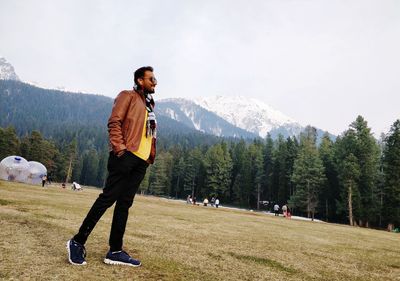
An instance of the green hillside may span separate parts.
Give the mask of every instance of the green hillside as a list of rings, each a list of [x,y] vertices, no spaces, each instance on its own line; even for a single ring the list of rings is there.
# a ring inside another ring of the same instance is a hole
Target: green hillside
[[[131,210],[124,242],[125,249],[134,256],[142,260],[143,266],[139,268],[122,267],[105,265],[102,261],[106,252],[112,209],[108,210],[93,232],[87,243],[87,266],[75,267],[68,264],[65,243],[75,233],[100,190],[86,188],[80,193],[54,185],[47,188],[0,181],[0,249],[0,279],[6,280],[241,280],[397,280],[400,276],[400,234],[333,224],[291,220],[255,212],[187,205],[183,202],[138,195]]]
[[[57,131],[80,126],[105,127],[108,116],[110,114],[112,105],[112,99],[105,96],[65,92],[56,90],[43,89],[17,81],[7,80],[0,80],[0,112],[2,112],[0,120],[0,127],[6,127],[13,124],[20,136],[33,130],[37,130],[48,136],[54,136]]]
[[[34,130],[41,132],[45,137],[57,140],[68,138],[72,134],[87,130],[97,131],[97,138],[107,138],[107,122],[113,103],[113,99],[105,96],[91,94],[75,93],[41,88],[21,82],[12,80],[0,80],[0,127],[4,127],[13,126],[20,137]],[[205,140],[210,137],[196,131],[165,116],[159,115],[158,120],[161,134],[166,140],[171,136],[175,134],[184,135],[193,134],[197,136],[193,139],[199,138]]]

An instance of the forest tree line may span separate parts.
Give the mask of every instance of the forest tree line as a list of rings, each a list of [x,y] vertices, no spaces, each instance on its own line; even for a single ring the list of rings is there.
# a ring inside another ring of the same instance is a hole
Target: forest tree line
[[[274,140],[269,136],[265,139],[256,139],[251,141],[216,138],[213,142],[190,144],[190,138],[186,137],[184,141],[179,141],[179,136],[174,139],[162,140],[155,164],[150,166],[140,189],[141,193],[178,198],[185,198],[189,195],[196,197],[198,201],[211,196],[218,197],[221,203],[253,209],[270,209],[274,203],[287,204],[295,214],[336,222],[368,227],[386,227],[390,229],[400,225],[400,119],[395,122],[388,133],[377,142],[364,118],[360,116],[334,141],[327,134],[317,143],[316,128],[309,127],[298,137],[285,138],[281,136]],[[76,181],[84,185],[102,187],[106,176],[106,168],[109,151],[106,144],[106,136],[101,135],[102,141],[96,141],[96,137],[84,138],[86,133],[71,135],[69,141],[46,139],[37,130],[19,138],[13,127],[0,128],[0,159],[10,155],[19,155],[30,161],[34,160],[43,163],[47,168],[50,179],[59,182],[67,182]]]

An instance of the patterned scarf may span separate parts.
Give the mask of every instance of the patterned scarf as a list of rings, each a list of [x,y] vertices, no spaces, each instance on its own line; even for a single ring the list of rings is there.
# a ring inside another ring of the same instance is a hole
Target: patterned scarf
[[[147,161],[149,164],[153,164],[156,156],[156,130],[157,124],[155,115],[154,110],[155,103],[153,98],[150,94],[146,93],[141,92],[143,91],[138,90],[138,88],[135,84],[134,89],[137,93],[142,94],[144,95],[146,102],[146,109],[148,113],[148,117],[146,123],[146,137],[152,136],[150,155]]]
[[[155,103],[153,98],[150,94],[146,94],[148,95],[145,95],[146,101],[146,107],[148,114],[146,129],[146,135],[147,137],[151,136],[154,138],[156,138],[156,129],[157,125],[156,118],[154,111],[154,109]]]

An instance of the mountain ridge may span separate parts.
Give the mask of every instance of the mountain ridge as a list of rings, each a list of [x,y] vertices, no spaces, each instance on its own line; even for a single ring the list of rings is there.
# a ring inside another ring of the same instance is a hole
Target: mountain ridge
[[[184,98],[169,98],[158,100],[158,106],[161,106],[161,113],[173,119],[182,121],[189,126],[208,133],[215,134],[217,131],[221,136],[260,138],[265,138],[268,134],[274,139],[278,138],[280,134],[284,137],[298,137],[306,126],[303,126],[291,118],[278,111],[273,109],[268,105],[253,99],[248,100],[240,96],[231,98],[219,96],[215,97],[203,97],[201,101]],[[326,131],[317,128],[317,139],[321,139]],[[229,101],[228,103],[222,104],[215,101],[220,99]],[[234,102],[238,99],[246,102]],[[333,140],[336,136],[329,134]],[[226,108],[229,110],[224,112],[222,108]],[[229,123],[229,128],[223,125]],[[261,127],[265,131],[258,131]],[[214,106],[207,106],[211,103]],[[257,103],[262,105],[253,105]]]
[[[170,98],[158,100],[155,110],[156,114],[173,128],[180,127],[176,124],[182,124],[181,131],[194,130],[215,136],[252,139],[257,138],[265,138],[268,134],[274,139],[281,135],[285,137],[298,136],[305,127],[286,115],[267,104],[253,98],[241,96],[225,97],[220,95],[190,99],[184,98]],[[75,118],[65,113],[65,109],[54,100],[54,94],[64,100],[65,96],[59,96],[60,92],[65,95],[77,95],[86,106],[86,110],[76,113],[79,118],[75,123],[88,122],[88,115],[96,119],[95,124],[102,125],[97,123],[100,120],[106,121],[104,116],[98,117],[94,111],[98,109],[103,113],[107,111],[103,104],[101,109],[94,107],[98,103],[97,99],[105,99],[108,107],[112,102],[112,98],[94,94],[77,92],[70,92],[57,89],[45,89],[29,83],[20,81],[12,65],[0,56],[0,81],[16,81],[22,83],[17,85],[18,91],[13,94],[26,90],[32,93],[38,92],[46,97],[58,106],[58,111],[71,121]],[[34,99],[30,105],[37,106],[42,112],[46,110],[43,106],[36,104]],[[7,101],[4,94],[9,95],[12,90],[3,88],[3,99]],[[10,111],[0,124],[7,124],[10,117]],[[318,136],[322,136],[324,132],[318,128]],[[73,111],[68,101],[64,106],[69,106],[68,110]],[[93,97],[93,106],[87,102]],[[33,125],[32,120],[28,118],[26,122]],[[48,120],[55,120],[58,116],[54,116]],[[173,126],[169,120],[177,121]],[[15,85],[8,83],[12,89]],[[14,108],[12,114],[19,110]],[[3,103],[0,108],[6,109]],[[49,97],[48,93],[53,93]]]
[[[205,133],[223,137],[246,138],[256,138],[258,135],[238,127],[225,120],[216,114],[201,107],[191,100],[180,98],[169,98],[157,101],[156,112],[157,113],[178,121],[189,127]]]

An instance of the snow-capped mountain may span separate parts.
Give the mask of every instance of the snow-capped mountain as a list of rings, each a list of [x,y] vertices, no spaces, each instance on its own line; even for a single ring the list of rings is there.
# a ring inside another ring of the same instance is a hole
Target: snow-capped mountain
[[[238,127],[256,134],[264,138],[268,134],[283,127],[287,128],[289,135],[296,135],[304,128],[297,122],[279,111],[274,109],[270,106],[256,99],[242,96],[229,97],[217,96],[207,97],[198,98],[194,100],[200,106],[216,114],[232,124]]]
[[[5,58],[0,57],[0,79],[5,80],[15,80],[19,81],[20,80],[16,73],[15,72],[14,68],[11,64],[7,62]]]
[[[268,105],[256,99],[240,97],[229,97],[215,96],[213,97],[204,97],[193,100],[178,98],[165,99],[157,101],[156,111],[160,114],[184,124],[189,127],[207,133],[219,136],[251,138],[258,137],[264,138],[269,134],[275,140],[280,134],[284,137],[294,136],[298,137],[305,127],[289,117]],[[325,131],[317,128],[317,140],[320,140]],[[330,134],[331,139],[336,137]]]
[[[171,98],[157,101],[156,109],[156,113],[175,120],[189,127],[212,135],[228,137],[234,137],[255,138],[257,134],[252,133],[236,126],[225,120],[216,114],[202,107],[190,100],[179,98]]]

